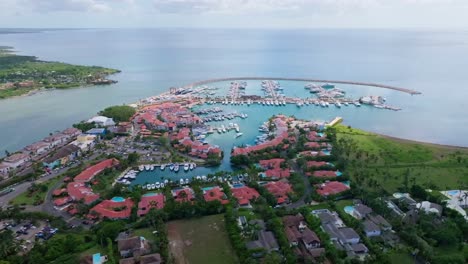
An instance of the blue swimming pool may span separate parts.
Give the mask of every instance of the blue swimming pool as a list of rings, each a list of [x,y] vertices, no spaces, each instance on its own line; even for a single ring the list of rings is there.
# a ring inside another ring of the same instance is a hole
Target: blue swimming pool
[[[121,197],[113,197],[111,200],[114,202],[124,202],[125,200],[125,198]]]
[[[459,194],[459,190],[449,190],[451,191],[447,191],[447,194],[451,196],[455,196]]]
[[[205,192],[208,191],[209,191],[215,187],[205,187],[201,189]]]
[[[331,155],[331,152],[328,150],[322,150],[322,154],[323,153],[328,156],[329,155]]]
[[[354,206],[345,206],[344,209],[345,212],[351,215],[352,215],[355,209],[354,210]]]
[[[350,181],[343,181],[345,182],[341,182],[344,184],[349,187],[350,187]]]
[[[234,189],[235,188],[239,188],[244,186],[244,184],[233,184]]]
[[[337,177],[342,176],[342,172],[338,171],[337,170],[336,175]]]

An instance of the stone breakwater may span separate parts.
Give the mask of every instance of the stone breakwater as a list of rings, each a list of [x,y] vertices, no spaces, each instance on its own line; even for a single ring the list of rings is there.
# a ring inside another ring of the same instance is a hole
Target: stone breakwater
[[[289,81],[296,81],[311,82],[326,83],[345,84],[376,87],[394,90],[406,93],[413,95],[421,94],[421,92],[405,88],[393,86],[383,84],[364,82],[349,81],[337,80],[326,80],[316,79],[298,78],[268,77],[231,77],[227,78],[220,78],[204,80],[191,83],[181,87],[182,88],[190,88],[215,82],[229,81],[246,80],[266,80]]]

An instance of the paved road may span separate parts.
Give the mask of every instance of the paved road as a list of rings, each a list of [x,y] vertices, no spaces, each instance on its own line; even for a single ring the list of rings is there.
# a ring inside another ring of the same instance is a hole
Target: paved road
[[[304,184],[306,188],[303,196],[297,201],[287,205],[286,207],[289,209],[294,209],[302,206],[305,205],[305,198],[309,196],[312,193],[313,189],[309,181],[308,177],[304,174],[303,175],[302,171],[297,165],[296,161],[294,159],[293,164],[293,166],[292,166],[295,172],[300,173],[302,176]]]
[[[17,196],[27,191],[27,190],[31,185],[33,182],[36,183],[40,183],[51,179],[63,173],[66,173],[68,170],[77,166],[82,163],[76,163],[68,167],[62,168],[49,174],[34,181],[27,181],[11,186],[16,190],[0,197],[0,207],[8,206],[9,202]],[[84,162],[91,160],[95,158],[102,153],[98,152],[97,152],[96,153],[84,159]]]

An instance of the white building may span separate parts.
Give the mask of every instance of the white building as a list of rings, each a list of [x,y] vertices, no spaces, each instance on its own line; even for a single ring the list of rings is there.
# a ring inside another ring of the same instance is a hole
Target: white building
[[[82,152],[83,151],[88,151],[94,148],[94,147],[96,143],[97,136],[96,135],[84,134],[80,134],[75,141],[74,141],[70,143],[80,148]]]
[[[110,126],[114,126],[115,124],[115,123],[112,118],[110,118],[103,116],[95,116],[87,121],[87,123],[93,123],[93,122],[99,126],[103,126],[105,127]]]
[[[31,160],[31,156],[29,154],[23,153],[18,153],[14,154],[5,158],[2,164],[9,166],[11,168],[16,168],[22,165]]]
[[[27,146],[24,148],[25,152],[29,153],[32,155],[39,155],[47,152],[50,148],[51,144],[46,142],[40,141],[38,142],[37,142]]]

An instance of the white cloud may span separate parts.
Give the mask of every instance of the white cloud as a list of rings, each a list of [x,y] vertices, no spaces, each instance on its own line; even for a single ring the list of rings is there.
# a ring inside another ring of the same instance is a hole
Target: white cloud
[[[25,6],[31,8],[35,12],[43,13],[64,11],[79,12],[103,12],[111,10],[111,5],[109,4],[113,1],[105,0],[21,0]]]

